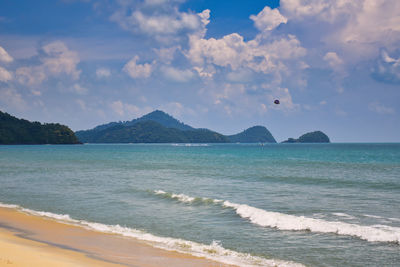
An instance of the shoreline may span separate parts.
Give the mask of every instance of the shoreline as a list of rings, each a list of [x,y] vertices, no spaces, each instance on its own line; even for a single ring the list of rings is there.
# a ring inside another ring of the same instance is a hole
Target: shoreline
[[[99,232],[82,227],[39,216],[29,214],[12,207],[0,207],[0,266],[49,266],[53,265],[62,266],[139,266],[147,267],[160,266],[233,266],[204,258],[154,247],[143,241],[114,234]]]

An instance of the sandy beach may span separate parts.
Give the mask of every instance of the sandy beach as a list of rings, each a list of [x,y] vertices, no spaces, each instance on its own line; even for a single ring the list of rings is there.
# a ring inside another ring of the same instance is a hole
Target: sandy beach
[[[92,231],[76,226],[37,216],[32,215],[10,208],[0,208],[0,266],[143,266],[147,267],[156,266],[229,266],[202,258],[155,248],[141,241],[130,238],[125,238],[120,236]]]

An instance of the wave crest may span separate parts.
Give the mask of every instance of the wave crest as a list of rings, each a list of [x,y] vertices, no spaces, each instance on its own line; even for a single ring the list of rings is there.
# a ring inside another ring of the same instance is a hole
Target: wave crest
[[[223,207],[230,208],[234,210],[241,217],[248,220],[252,223],[264,227],[276,228],[280,230],[297,231],[306,231],[318,233],[330,233],[340,235],[357,237],[370,242],[391,242],[396,244],[400,244],[400,228],[381,225],[375,225],[367,226],[337,221],[329,221],[301,216],[292,215],[276,212],[268,211],[244,204],[238,204],[223,200],[204,198],[200,199],[211,201],[213,203],[219,204]],[[192,203],[196,198],[181,194],[168,193],[161,190],[156,190],[155,193],[160,194],[185,203]]]

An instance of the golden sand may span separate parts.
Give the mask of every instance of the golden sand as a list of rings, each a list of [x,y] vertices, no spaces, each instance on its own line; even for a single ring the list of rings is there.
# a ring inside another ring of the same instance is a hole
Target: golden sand
[[[125,238],[121,236],[93,231],[80,227],[37,216],[30,215],[10,208],[0,208],[0,266],[84,266],[121,266],[121,265],[150,267],[161,266],[229,266],[214,261],[185,254],[155,248],[144,242],[131,238]]]

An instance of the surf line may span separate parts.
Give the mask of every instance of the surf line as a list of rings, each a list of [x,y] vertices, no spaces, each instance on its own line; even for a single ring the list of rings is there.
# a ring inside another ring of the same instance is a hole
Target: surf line
[[[327,233],[348,236],[356,237],[369,242],[388,242],[400,245],[400,228],[383,225],[374,225],[368,226],[336,221],[329,221],[301,216],[292,215],[276,212],[268,211],[245,204],[239,204],[224,200],[199,197],[193,197],[183,194],[170,193],[162,190],[155,190],[153,193],[160,196],[176,200],[183,203],[190,204],[196,202],[200,202],[206,204],[210,203],[220,205],[223,207],[232,209],[241,217],[248,220],[252,223],[260,226],[274,228],[279,230],[296,231],[305,231],[317,233]]]

